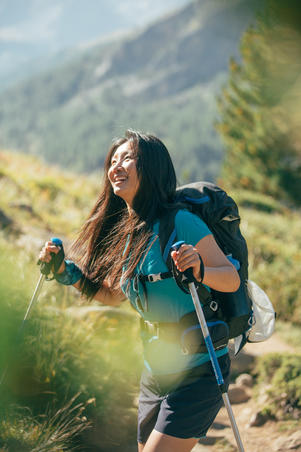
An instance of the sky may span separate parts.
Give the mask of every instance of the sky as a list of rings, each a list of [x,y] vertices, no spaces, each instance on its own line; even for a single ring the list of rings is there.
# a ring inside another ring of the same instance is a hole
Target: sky
[[[0,80],[19,70],[22,66],[40,59],[46,59],[50,56],[64,49],[89,43],[110,34],[129,30],[146,24],[168,12],[189,3],[189,0],[45,0],[0,0]]]

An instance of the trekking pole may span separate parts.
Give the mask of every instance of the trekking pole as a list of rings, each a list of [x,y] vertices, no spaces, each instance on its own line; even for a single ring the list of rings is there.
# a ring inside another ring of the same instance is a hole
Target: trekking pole
[[[203,311],[197,292],[195,285],[193,281],[192,269],[188,268],[184,273],[188,280],[188,285],[189,289],[195,308],[197,315],[201,328],[205,343],[207,348],[218,385],[221,392],[224,404],[227,410],[231,425],[236,441],[239,452],[244,452],[244,449],[240,435],[235,419],[231,405],[219,364],[208,328]],[[172,246],[172,250],[178,250],[185,242],[181,241],[176,243]]]
[[[20,339],[24,329],[24,327],[31,311],[38,298],[45,280],[51,271],[53,265],[55,272],[59,269],[64,259],[64,252],[62,242],[59,238],[52,238],[51,241],[57,246],[61,248],[58,254],[52,253],[52,259],[49,263],[45,262],[38,261],[38,265],[40,265],[40,270],[41,274],[37,284],[23,320],[17,334],[16,339],[16,343],[18,343]],[[0,381],[0,386],[1,386],[6,376],[8,369],[8,364],[2,373]]]

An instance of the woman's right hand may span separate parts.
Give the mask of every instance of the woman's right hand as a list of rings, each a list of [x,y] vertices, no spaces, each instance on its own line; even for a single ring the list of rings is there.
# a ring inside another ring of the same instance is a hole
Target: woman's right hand
[[[53,242],[49,241],[47,241],[44,245],[40,252],[39,257],[39,261],[48,263],[51,261],[52,257],[51,253],[55,253],[56,254],[60,251],[60,247],[56,246]],[[62,273],[65,269],[65,262],[64,259],[60,267],[57,272],[58,273]]]

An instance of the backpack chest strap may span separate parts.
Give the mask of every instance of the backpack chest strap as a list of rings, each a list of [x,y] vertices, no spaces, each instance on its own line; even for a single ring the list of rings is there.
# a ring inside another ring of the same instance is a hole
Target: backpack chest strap
[[[170,271],[167,272],[163,272],[156,274],[149,274],[147,275],[139,274],[139,280],[142,282],[149,282],[151,283],[166,279],[174,277]]]
[[[145,292],[145,296],[147,297],[147,291],[145,283],[148,282],[152,283],[170,278],[174,278],[173,272],[169,271],[167,272],[163,272],[156,274],[150,274],[146,275],[142,274],[137,274],[137,277],[142,284]],[[197,284],[197,291],[202,303],[207,304],[208,300],[212,300],[210,292],[200,283],[201,284]]]

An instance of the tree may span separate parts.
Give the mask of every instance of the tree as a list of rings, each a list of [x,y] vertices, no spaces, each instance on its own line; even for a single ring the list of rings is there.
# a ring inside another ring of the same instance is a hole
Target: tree
[[[218,100],[220,117],[216,126],[225,144],[226,154],[222,174],[224,184],[232,187],[242,186],[249,189],[285,198],[301,205],[301,129],[300,125],[301,113],[301,16],[299,0],[266,0],[265,9],[258,15],[256,24],[247,30],[241,39],[241,63],[231,59],[229,80]]]

